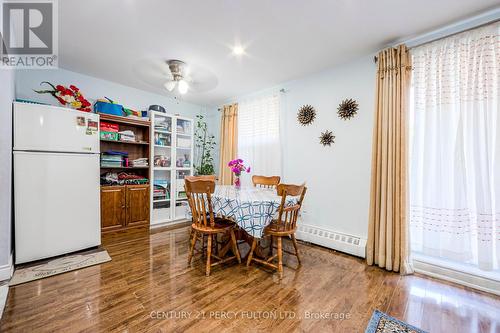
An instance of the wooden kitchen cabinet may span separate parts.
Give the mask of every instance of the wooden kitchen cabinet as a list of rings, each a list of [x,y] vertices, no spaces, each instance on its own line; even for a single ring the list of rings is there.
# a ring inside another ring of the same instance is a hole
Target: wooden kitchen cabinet
[[[131,226],[139,224],[148,224],[149,222],[150,201],[149,196],[149,186],[139,185],[133,185],[127,186],[126,193],[126,197],[127,207],[126,211],[127,221],[127,225]]]
[[[126,205],[125,186],[101,186],[101,231],[109,231],[122,228],[125,226],[126,219],[125,217],[126,209]]]
[[[149,225],[149,208],[150,204],[149,193],[149,185],[126,185],[124,186],[101,186],[101,231],[104,232],[122,230],[136,226]]]

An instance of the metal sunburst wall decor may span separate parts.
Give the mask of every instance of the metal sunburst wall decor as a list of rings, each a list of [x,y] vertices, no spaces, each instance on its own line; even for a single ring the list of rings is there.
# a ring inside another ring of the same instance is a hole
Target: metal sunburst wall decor
[[[309,125],[313,122],[316,116],[316,112],[314,108],[310,105],[303,105],[299,110],[297,116],[299,123],[304,126]]]
[[[321,133],[320,139],[320,143],[324,146],[331,146],[331,144],[335,142],[335,137],[331,131],[327,130],[326,131]]]
[[[338,106],[338,110],[337,112],[339,117],[344,120],[348,120],[355,116],[358,110],[358,104],[355,100],[351,99],[346,99]]]

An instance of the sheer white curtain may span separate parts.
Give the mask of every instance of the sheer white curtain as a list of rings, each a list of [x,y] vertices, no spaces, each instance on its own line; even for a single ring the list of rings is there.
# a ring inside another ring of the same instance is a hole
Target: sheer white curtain
[[[280,98],[279,94],[272,94],[239,101],[238,132],[238,157],[244,160],[246,165],[251,167],[251,174],[242,176],[242,183],[245,185],[251,184],[251,175],[281,175],[281,157],[280,134]]]
[[[411,248],[413,252],[466,264],[471,264],[483,270],[497,270],[500,266],[500,120],[499,109],[500,43],[500,22],[418,47],[412,50],[414,71],[410,120],[410,225]]]

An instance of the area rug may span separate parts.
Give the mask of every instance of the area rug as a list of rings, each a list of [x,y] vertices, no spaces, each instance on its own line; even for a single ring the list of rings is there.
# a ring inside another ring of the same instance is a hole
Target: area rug
[[[13,286],[35,280],[44,278],[95,265],[110,261],[112,260],[106,250],[98,250],[100,251],[81,254],[77,254],[60,257],[46,262],[16,269],[12,278],[9,283],[9,286]]]
[[[422,330],[392,317],[380,311],[375,310],[365,331],[365,333],[422,333],[427,333]]]

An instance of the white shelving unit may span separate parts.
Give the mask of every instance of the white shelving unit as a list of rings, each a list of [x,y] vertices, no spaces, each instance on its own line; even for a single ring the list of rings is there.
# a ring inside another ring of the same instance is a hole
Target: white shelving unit
[[[151,181],[151,205],[152,209],[151,218],[151,226],[167,225],[185,219],[188,207],[184,189],[184,177],[189,176],[194,174],[193,160],[194,156],[194,123],[193,119],[168,114],[159,112],[152,112],[151,119],[151,142],[153,143],[151,151],[152,170]]]

